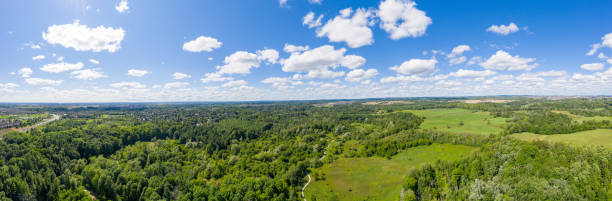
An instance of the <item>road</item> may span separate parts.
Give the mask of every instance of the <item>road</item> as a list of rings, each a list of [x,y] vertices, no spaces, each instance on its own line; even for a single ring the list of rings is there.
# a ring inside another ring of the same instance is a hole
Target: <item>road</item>
[[[21,128],[18,129],[18,132],[26,132],[30,130],[44,125],[59,119],[60,117],[59,115],[53,114],[52,113],[53,118],[45,120],[42,122],[40,122],[32,126]]]
[[[34,128],[36,128],[42,126],[51,122],[59,119],[60,117],[59,115],[53,114],[52,113],[53,118],[45,120],[35,125],[27,127],[19,128],[11,128],[5,129],[0,131],[0,140],[2,139],[2,135],[5,134],[10,131],[25,132],[26,132]]]

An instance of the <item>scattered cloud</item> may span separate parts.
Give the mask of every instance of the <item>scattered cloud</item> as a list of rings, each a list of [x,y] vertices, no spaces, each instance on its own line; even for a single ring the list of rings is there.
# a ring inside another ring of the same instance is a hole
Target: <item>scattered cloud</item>
[[[456,72],[454,72],[450,74],[452,76],[462,78],[466,78],[483,77],[487,77],[496,74],[496,72],[489,70],[478,71],[476,70],[468,70],[460,69]]]
[[[467,62],[467,57],[462,55],[464,52],[469,51],[471,50],[470,46],[466,45],[459,45],[452,49],[451,53],[447,55],[448,60],[449,58],[449,63],[452,65],[460,64],[465,62],[466,60]]]
[[[166,89],[183,88],[189,86],[189,83],[185,82],[171,82],[164,85],[165,90]]]
[[[300,74],[295,74],[294,77],[296,79],[313,79],[315,78],[328,79],[340,77],[345,75],[345,72],[343,71],[333,71],[325,69],[326,70],[315,70],[307,71],[309,72],[304,75]]]
[[[227,82],[220,86],[225,87],[235,87],[246,86],[247,84],[248,83],[244,80],[234,80],[236,81],[231,81]]]
[[[508,35],[515,32],[519,31],[519,29],[517,25],[514,23],[512,22],[508,25],[492,25],[485,31],[490,32],[492,32],[501,35]]]
[[[431,74],[437,71],[435,67],[435,65],[439,62],[434,58],[430,59],[411,59],[408,61],[403,62],[400,66],[394,66],[390,67],[390,69],[399,73],[403,74],[416,75]]]
[[[425,12],[416,8],[416,3],[410,0],[386,0],[381,2],[377,14],[381,21],[380,25],[382,29],[389,33],[391,39],[396,40],[408,37],[412,37],[414,38],[419,37],[425,34],[427,28],[432,22],[431,18],[427,16]]]
[[[286,5],[288,1],[289,0],[279,0],[279,5],[282,7],[286,6]]]
[[[341,66],[343,66],[352,69],[354,69],[363,65],[366,63],[366,59],[360,56],[356,55],[347,55],[342,59]]]
[[[234,79],[233,77],[223,77],[222,74],[216,73],[206,73],[205,78],[203,78],[200,80],[204,83],[215,82],[219,82],[230,81]]]
[[[179,80],[177,79],[182,79],[191,78],[191,75],[186,74],[177,72],[175,72],[172,76],[173,78]]]
[[[54,80],[39,78],[28,78],[24,80],[26,81],[26,83],[30,85],[59,85],[64,81],[62,80]]]
[[[115,6],[115,8],[119,13],[123,13],[129,11],[129,9],[128,2],[125,0],[123,0],[119,2],[119,4]]]
[[[260,60],[257,54],[251,53],[244,51],[238,51],[227,57],[226,56],[224,61],[225,65],[219,66],[216,67],[220,74],[249,74],[251,68],[258,68],[260,65]]]
[[[84,80],[93,80],[101,78],[108,77],[101,72],[100,72],[94,69],[83,69],[85,70],[80,70],[71,72],[71,74],[74,78]]]
[[[372,78],[378,75],[379,74],[377,69],[370,69],[366,70],[360,69],[356,69],[351,71],[346,75],[346,76],[345,80],[351,82],[361,82]]]
[[[448,55],[448,57],[454,57],[462,55],[464,52],[472,50],[471,49],[471,47],[467,45],[459,45],[452,49],[451,54]]]
[[[498,50],[497,52],[488,59],[480,64],[483,68],[494,70],[505,70],[507,69],[511,71],[518,70],[524,70],[528,71],[538,66],[538,64],[534,63],[535,59],[533,58],[522,58],[519,56],[513,56],[506,52],[502,50]]]
[[[32,60],[41,60],[46,58],[45,55],[39,55],[32,57]]]
[[[329,71],[330,68],[334,69],[340,66],[352,69],[356,68],[364,64],[366,60],[363,57],[355,55],[345,55],[346,50],[345,48],[337,49],[329,45],[324,45],[317,48],[299,53],[293,53],[289,58],[281,60],[282,70],[286,72],[307,72],[311,75],[309,77],[317,76],[332,77],[342,76],[337,72]]]
[[[40,70],[51,73],[57,73],[74,70],[78,70],[82,68],[83,66],[83,62],[73,63],[60,62],[60,63],[47,64],[40,68]]]
[[[114,83],[110,84],[110,86],[115,88],[130,89],[142,89],[146,88],[146,85],[142,84],[138,82],[120,82],[118,83]]]
[[[310,47],[308,45],[304,46],[298,46],[290,44],[285,44],[283,50],[288,53],[299,53],[310,49]]]
[[[302,81],[291,79],[293,78],[287,77],[271,77],[263,80],[260,82],[267,84],[272,84],[272,86],[277,88],[284,89],[292,88],[297,85],[302,85],[303,83]]]
[[[591,45],[591,49],[586,53],[586,55],[591,56],[595,54],[600,48],[605,47],[612,48],[612,33],[608,33],[601,38],[602,42]]]
[[[31,68],[25,67],[20,69],[19,69],[17,73],[19,75],[23,77],[24,78],[29,78],[30,76],[33,72]]]
[[[591,63],[589,64],[583,64],[579,67],[582,69],[590,71],[599,71],[604,69],[604,64],[602,63]]]
[[[89,62],[93,64],[97,64],[96,65],[100,63],[98,60],[90,59],[89,58]]]
[[[98,26],[94,28],[90,28],[84,25],[80,25],[77,19],[73,24],[55,25],[48,27],[47,31],[42,34],[43,39],[49,43],[54,45],[57,44],[61,45],[67,48],[72,48],[78,51],[91,51],[95,52],[106,51],[113,53],[121,48],[120,44],[125,35],[125,31],[121,28],[116,29],[111,27]]]
[[[210,52],[215,49],[219,48],[222,46],[222,42],[221,42],[214,38],[205,36],[200,36],[194,40],[184,43],[182,48],[184,51],[195,52],[201,52],[203,51]]]
[[[135,77],[142,77],[146,75],[152,73],[149,71],[145,70],[129,69],[127,75],[129,75]]]
[[[257,51],[258,59],[262,61],[265,61],[271,64],[274,64],[278,62],[279,54],[279,52],[273,49],[263,49],[265,50],[261,50]]]
[[[14,88],[16,88],[21,87],[17,84],[13,83],[8,83],[4,84],[0,83],[0,92],[6,92],[11,93],[9,92],[14,92]]]
[[[306,15],[303,18],[303,25],[307,25],[309,29],[310,28],[313,28],[318,27],[322,25],[322,18],[324,17],[322,14],[315,18],[315,13],[311,11]]]
[[[467,63],[468,66],[473,65],[479,63],[483,62],[482,61],[482,58],[479,56],[475,56],[471,58]]]
[[[369,26],[373,25],[373,11],[360,8],[353,12],[352,8],[347,8],[340,11],[340,14],[333,19],[329,20],[325,25],[317,29],[317,37],[327,37],[332,42],[346,42],[349,47],[354,48],[370,45],[374,43],[373,34]]]

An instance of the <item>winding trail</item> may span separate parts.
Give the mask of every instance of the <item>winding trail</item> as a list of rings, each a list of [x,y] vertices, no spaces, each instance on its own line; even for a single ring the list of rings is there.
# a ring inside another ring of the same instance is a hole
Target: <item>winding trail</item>
[[[304,194],[305,188],[309,185],[311,181],[311,177],[309,173],[307,176],[308,176],[308,182],[306,183],[302,189],[302,190],[301,194],[303,199],[305,200],[303,201],[307,201]]]
[[[305,201],[307,201],[307,198],[306,200],[304,192],[306,188],[310,183],[311,181],[311,176],[309,173],[307,176],[308,178],[308,182],[304,185],[303,189],[302,187],[301,195],[304,200]],[[325,149],[324,153],[323,151],[323,156],[318,160],[323,160],[326,156],[327,155],[326,150],[330,147],[331,143],[329,143]],[[334,142],[334,140],[330,141],[333,142]]]

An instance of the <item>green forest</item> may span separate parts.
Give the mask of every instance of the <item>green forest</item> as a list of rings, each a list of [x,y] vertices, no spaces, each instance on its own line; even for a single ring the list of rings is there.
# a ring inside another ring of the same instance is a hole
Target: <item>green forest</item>
[[[14,120],[16,116],[38,114],[33,120],[42,121],[54,113],[62,118],[25,132],[9,131],[0,135],[0,200],[187,200],[220,201],[257,200],[304,200],[303,195],[309,200],[594,200],[612,200],[612,99],[598,98],[581,98],[554,100],[519,97],[507,97],[512,101],[468,103],[463,99],[427,98],[412,99],[384,104],[365,104],[372,100],[219,103],[56,105],[0,105],[0,115]],[[545,140],[558,136],[571,136],[583,133],[596,133],[599,143],[576,143],[569,137],[554,141]],[[379,191],[363,191],[377,185],[381,180],[388,181]],[[527,139],[518,136],[527,135],[537,136]],[[25,126],[36,124],[28,121]]]

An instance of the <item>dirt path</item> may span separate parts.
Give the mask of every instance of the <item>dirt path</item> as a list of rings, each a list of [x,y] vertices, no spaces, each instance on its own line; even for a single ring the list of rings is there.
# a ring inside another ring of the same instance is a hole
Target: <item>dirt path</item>
[[[311,181],[311,176],[310,174],[306,175],[308,176],[308,182],[306,183],[302,189],[302,190],[301,194],[303,199],[305,200],[303,201],[307,201],[305,197],[304,191]],[[326,157],[327,153],[326,155],[326,150],[330,147],[331,143],[329,143],[327,147],[326,146],[324,153],[323,151],[323,156],[318,160],[322,160]],[[334,140],[331,141],[334,142]]]
[[[301,194],[303,199],[305,200],[303,201],[307,201],[305,197],[304,192],[306,188],[310,183],[311,182],[311,178],[310,174],[306,176],[308,176],[308,181],[304,186],[302,189],[302,190]]]
[[[83,189],[90,197],[91,198],[94,200],[98,200],[97,199],[94,195],[93,193],[86,189]]]

